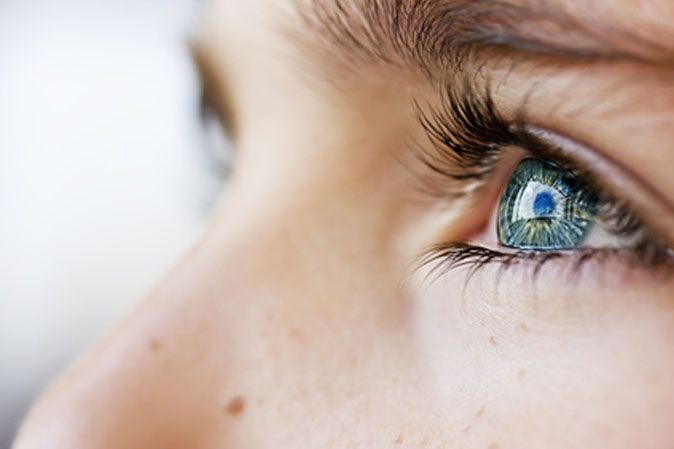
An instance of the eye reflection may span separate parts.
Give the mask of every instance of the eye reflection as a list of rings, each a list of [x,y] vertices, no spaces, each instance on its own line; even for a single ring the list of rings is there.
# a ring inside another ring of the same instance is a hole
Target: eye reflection
[[[567,250],[579,247],[585,240],[595,223],[597,210],[597,199],[595,194],[568,171],[560,168],[551,162],[535,159],[525,159],[513,174],[505,190],[499,206],[497,223],[499,241],[501,245],[512,248],[543,251],[548,250]]]

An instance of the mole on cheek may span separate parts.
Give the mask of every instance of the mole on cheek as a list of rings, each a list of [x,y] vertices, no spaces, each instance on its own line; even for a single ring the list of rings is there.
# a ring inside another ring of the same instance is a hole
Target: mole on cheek
[[[148,342],[148,347],[151,352],[159,352],[162,350],[163,346],[161,342],[157,339],[151,338]]]
[[[243,397],[238,396],[230,400],[230,402],[226,405],[225,409],[228,414],[232,416],[237,416],[241,414],[245,409],[245,401]]]

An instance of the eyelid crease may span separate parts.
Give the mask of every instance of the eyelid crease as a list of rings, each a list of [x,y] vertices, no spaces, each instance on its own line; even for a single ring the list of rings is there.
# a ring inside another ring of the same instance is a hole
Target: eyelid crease
[[[672,204],[657,190],[653,188],[638,175],[621,164],[604,155],[598,156],[596,151],[590,150],[588,146],[550,130],[540,127],[529,125],[525,125],[527,132],[534,136],[546,141],[553,143],[558,150],[569,158],[584,160],[588,165],[592,165],[595,171],[607,172],[611,170],[619,170],[625,172],[623,177],[635,180],[635,184],[638,184],[638,188],[644,189],[666,208],[667,211],[674,214],[674,204]]]

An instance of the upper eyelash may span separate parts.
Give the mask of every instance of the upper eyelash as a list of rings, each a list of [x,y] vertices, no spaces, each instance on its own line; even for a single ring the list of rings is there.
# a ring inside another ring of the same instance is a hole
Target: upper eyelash
[[[416,155],[420,162],[434,172],[462,184],[468,181],[480,181],[490,174],[500,158],[503,148],[518,142],[518,138],[512,127],[498,112],[489,87],[478,90],[470,80],[464,78],[462,81],[448,84],[441,94],[440,107],[423,109],[417,102],[416,107],[418,119],[433,147],[433,152],[418,150]],[[461,191],[453,190],[442,194],[459,195]]]

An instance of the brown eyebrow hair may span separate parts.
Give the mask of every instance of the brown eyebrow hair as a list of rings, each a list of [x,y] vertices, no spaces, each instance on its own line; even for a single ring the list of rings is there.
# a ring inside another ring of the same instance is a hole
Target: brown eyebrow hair
[[[455,68],[476,49],[496,48],[535,54],[551,55],[574,60],[582,59],[632,60],[670,66],[674,61],[674,51],[663,44],[673,40],[674,34],[668,36],[649,27],[648,31],[640,32],[635,29],[623,29],[591,14],[587,5],[571,7],[568,2],[543,0],[294,0],[300,15],[312,31],[312,45],[318,44],[335,56],[349,60],[372,60],[396,64],[412,65],[428,74],[438,69]]]

